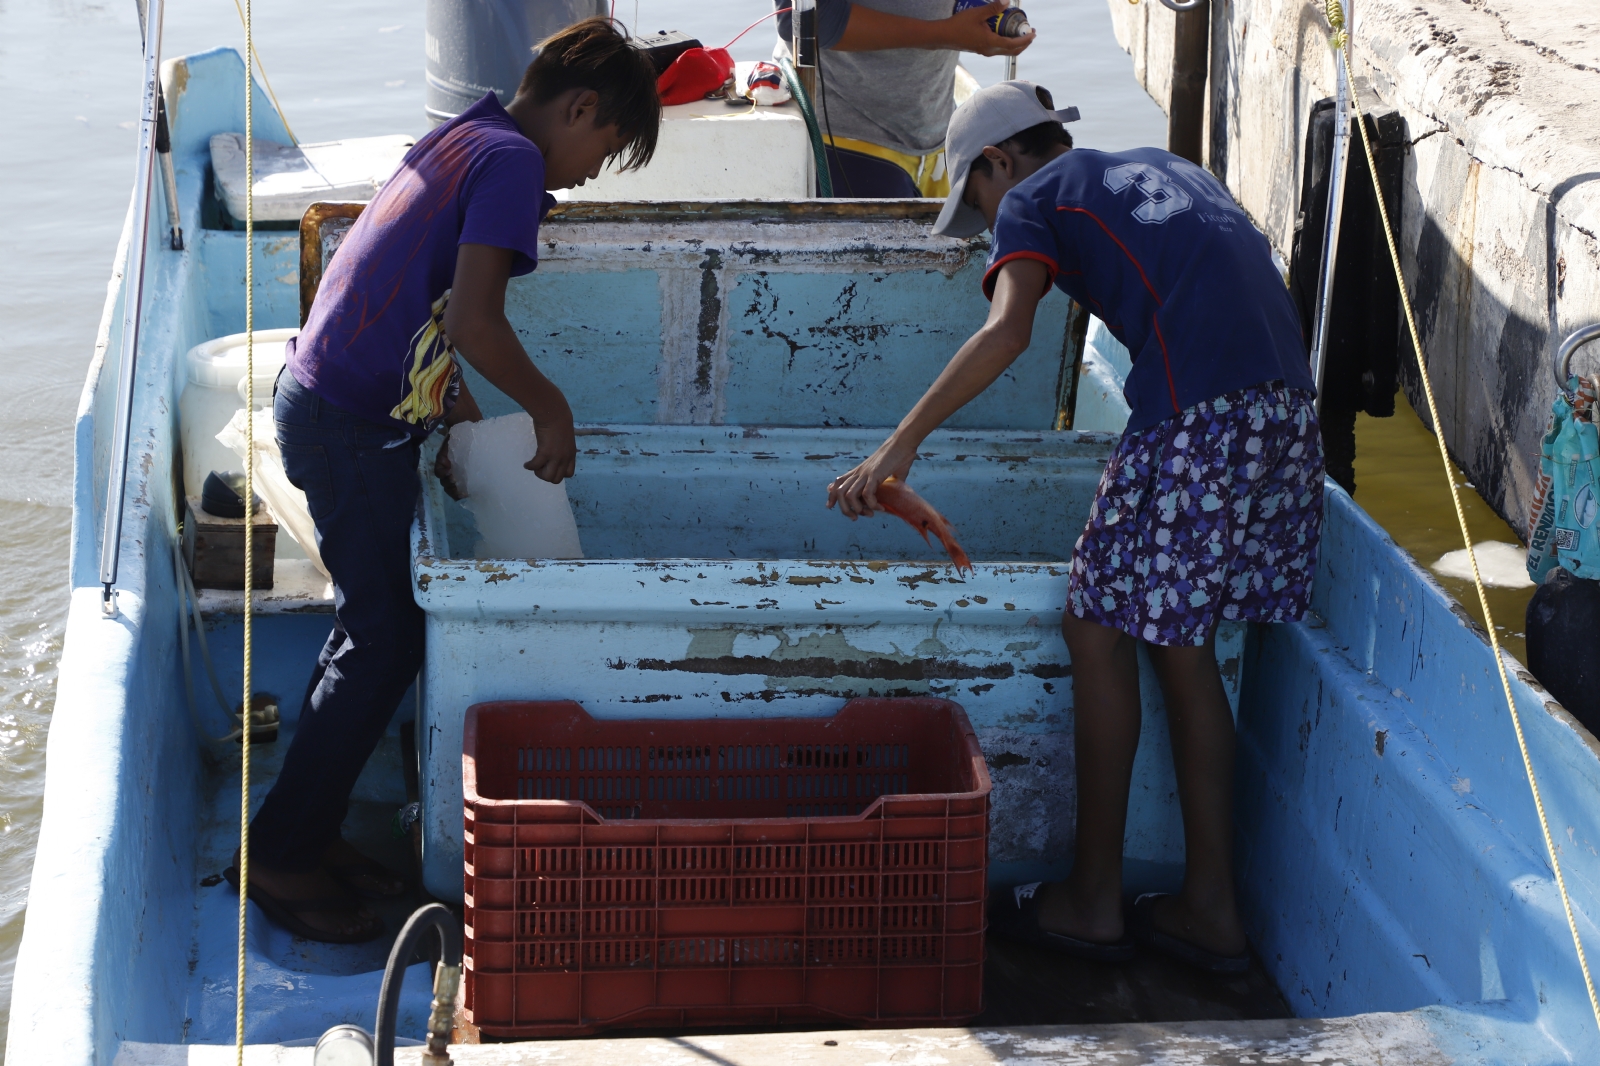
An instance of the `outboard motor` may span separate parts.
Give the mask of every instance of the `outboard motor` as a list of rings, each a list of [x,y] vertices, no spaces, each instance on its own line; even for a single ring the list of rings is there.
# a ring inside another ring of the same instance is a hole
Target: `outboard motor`
[[[1595,638],[1600,631],[1600,581],[1583,579],[1560,567],[1552,569],[1527,606],[1525,627],[1528,668],[1544,687],[1591,732],[1600,737],[1600,656],[1596,655]]]
[[[439,125],[468,108],[492,90],[504,105],[510,102],[539,41],[584,18],[608,15],[607,0],[426,0],[426,81],[425,110],[432,125]]]

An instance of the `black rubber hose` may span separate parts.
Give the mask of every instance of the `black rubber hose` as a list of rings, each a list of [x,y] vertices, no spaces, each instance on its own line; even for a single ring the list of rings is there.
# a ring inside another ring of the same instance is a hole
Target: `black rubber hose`
[[[384,971],[375,1025],[376,1066],[394,1066],[395,1033],[401,989],[406,968],[423,934],[430,928],[437,929],[441,946],[441,965],[460,967],[462,960],[462,932],[453,914],[441,903],[430,903],[414,912],[407,921],[393,945]]]

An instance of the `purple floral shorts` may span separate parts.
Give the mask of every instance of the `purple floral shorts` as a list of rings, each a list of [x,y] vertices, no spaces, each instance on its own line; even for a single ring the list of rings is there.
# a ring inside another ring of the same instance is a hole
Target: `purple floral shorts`
[[[1067,607],[1075,616],[1121,630],[1144,642],[1168,646],[1203,646],[1221,619],[1262,622],[1298,621],[1308,609],[1318,550],[1323,498],[1323,459],[1319,427],[1310,394],[1262,384],[1198,404],[1143,431],[1124,433],[1101,479],[1087,527],[1074,548]]]

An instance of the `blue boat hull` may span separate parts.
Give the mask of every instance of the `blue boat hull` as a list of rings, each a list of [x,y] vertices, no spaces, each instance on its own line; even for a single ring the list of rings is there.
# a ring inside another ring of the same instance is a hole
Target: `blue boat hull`
[[[1348,1017],[1416,1062],[1553,1063],[1600,1061],[1600,1046],[1486,639],[1455,603],[1340,490],[1330,486],[1314,617],[1304,624],[1250,629],[1240,662],[1239,873],[1248,928],[1263,962],[1299,1016]],[[209,134],[239,128],[243,67],[235,53],[218,51],[177,61],[167,72],[188,253],[164,253],[152,232],[117,615],[102,614],[96,572],[119,338],[122,248],[77,421],[71,608],[51,739],[44,819],[16,980],[6,1061],[106,1066],[122,1061],[185,1062],[179,1045],[225,1045],[233,1041],[233,893],[204,881],[224,864],[236,841],[237,769],[204,756],[184,696],[173,563],[175,423],[183,353],[194,343],[242,328],[243,235],[201,227],[199,208]],[[313,1036],[336,1021],[370,1024],[377,988],[378,949],[325,948],[292,941],[253,913],[247,1041],[269,1045]],[[1581,930],[1592,938],[1600,872],[1600,754],[1595,741],[1510,659],[1507,663]],[[314,611],[264,614],[256,635],[257,686],[291,697],[301,691],[330,618]],[[257,327],[293,326],[298,318],[294,235],[257,235]],[[375,821],[398,800],[398,736],[386,740],[358,793],[360,816]],[[236,623],[219,615],[210,626],[224,685],[238,684]],[[421,1027],[424,982],[413,976],[401,1029]],[[285,139],[271,108],[258,95],[257,135]],[[253,796],[268,786],[275,751],[264,748]],[[1053,845],[1031,856],[1047,869],[1063,858]],[[931,344],[917,373],[942,361],[944,349]],[[294,727],[294,699],[285,698],[286,730]],[[223,731],[215,709],[201,727]]]

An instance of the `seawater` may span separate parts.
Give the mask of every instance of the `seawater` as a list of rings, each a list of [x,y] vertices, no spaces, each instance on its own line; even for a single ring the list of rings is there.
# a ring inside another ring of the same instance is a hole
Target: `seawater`
[[[134,0],[0,0],[0,93],[5,151],[0,153],[0,393],[12,399],[0,429],[0,732],[0,1011],[9,1004],[13,961],[21,934],[44,783],[45,744],[67,609],[73,425],[133,177],[141,65],[139,31]],[[292,128],[304,142],[394,132],[424,133],[421,0],[349,0],[333,5],[302,0],[257,0],[254,7],[256,46]],[[1130,61],[1113,40],[1105,0],[1036,0],[1029,12],[1040,38],[1021,58],[1020,74],[1050,87],[1061,104],[1078,104],[1085,118],[1073,128],[1080,144],[1109,149],[1164,143],[1164,117],[1133,79]],[[771,8],[764,0],[619,0],[614,14],[626,24],[683,30],[720,45]],[[243,47],[239,17],[231,0],[168,0],[163,54],[170,57],[220,46]],[[734,46],[737,58],[762,58],[771,49],[772,31],[763,26]],[[984,84],[1000,80],[1002,60],[968,56],[967,66]]]
[[[1496,542],[1521,546],[1519,535],[1492,510],[1453,461],[1447,469],[1440,459],[1436,439],[1402,392],[1397,395],[1395,417],[1379,419],[1362,414],[1357,417],[1356,489],[1353,498],[1458,601],[1481,626],[1486,620],[1472,580],[1443,576],[1430,569],[1444,554],[1464,548],[1450,492],[1450,481],[1457,485],[1472,543]],[[1520,661],[1526,661],[1524,622],[1527,604],[1535,589],[1531,588],[1489,587],[1485,592],[1498,640]]]

